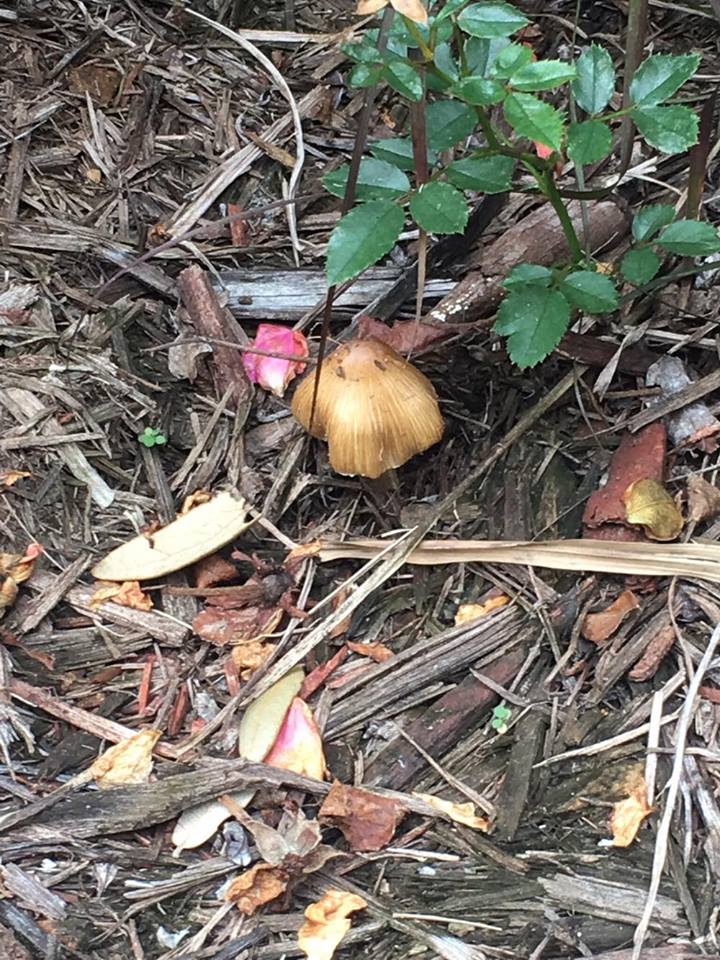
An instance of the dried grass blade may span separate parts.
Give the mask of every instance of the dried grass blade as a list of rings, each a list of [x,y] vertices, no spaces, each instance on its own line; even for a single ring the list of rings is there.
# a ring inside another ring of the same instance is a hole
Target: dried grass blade
[[[560,541],[527,542],[493,541],[423,541],[407,555],[404,562],[425,565],[470,562],[515,564],[564,570],[647,576],[688,576],[713,582],[720,582],[720,544],[710,543],[665,544],[647,543],[617,543],[602,541],[572,539]],[[319,557],[321,561],[341,559],[370,559],[389,546],[387,540],[357,539],[344,542],[320,541]]]

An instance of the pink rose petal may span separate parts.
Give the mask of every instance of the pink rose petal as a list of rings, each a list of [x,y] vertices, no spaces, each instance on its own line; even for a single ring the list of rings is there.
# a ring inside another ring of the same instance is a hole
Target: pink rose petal
[[[264,762],[271,765],[319,780],[324,779],[325,769],[325,761],[321,736],[311,710],[304,701],[296,697],[290,706],[274,744]]]
[[[244,353],[243,362],[249,379],[279,397],[284,395],[285,390],[294,377],[303,372],[306,365],[300,361],[296,361],[250,353]],[[301,332],[282,326],[271,324],[260,324],[257,329],[255,340],[253,346],[260,350],[277,353],[307,357],[309,353],[307,340]]]

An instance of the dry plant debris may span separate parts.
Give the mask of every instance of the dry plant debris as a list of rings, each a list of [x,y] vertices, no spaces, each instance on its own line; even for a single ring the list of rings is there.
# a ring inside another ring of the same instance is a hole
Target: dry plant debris
[[[298,933],[298,944],[309,960],[331,960],[336,949],[351,926],[349,915],[367,907],[367,903],[360,895],[340,890],[328,890],[318,902],[310,904],[304,911],[305,920]]]
[[[712,632],[720,620],[717,299],[712,260],[668,255],[650,286],[625,285],[619,311],[591,319],[580,312],[546,363],[520,373],[490,331],[508,271],[528,261],[555,270],[568,244],[562,225],[516,170],[512,196],[475,194],[466,233],[441,238],[402,232],[385,262],[336,292],[313,430],[331,443],[314,442],[291,415],[311,397],[323,328],[324,252],[340,210],[319,184],[349,163],[364,116],[374,160],[413,178],[411,118],[397,94],[394,52],[409,42],[401,13],[425,16],[418,5],[392,2],[388,69],[374,89],[348,89],[352,45],[374,38],[348,8],[289,3],[237,10],[230,3],[204,6],[250,48],[170,4],[38,2],[2,6],[0,162],[0,955],[13,960],[278,956],[300,951],[313,960],[430,955],[456,960],[559,960],[582,955],[631,960],[634,929],[640,928],[649,960],[717,956],[715,894],[720,878],[717,737],[720,679]],[[720,73],[713,5],[649,4],[648,36],[656,55],[702,53],[701,73],[682,100],[710,107],[693,156],[652,156],[632,137],[626,170],[614,154],[579,178],[565,153],[548,158],[552,182],[562,194],[592,193],[568,208],[583,243],[617,279],[639,211],[694,204],[706,226],[718,220],[718,161],[707,78]],[[581,4],[561,0],[504,53],[562,65],[600,43],[626,73],[627,12],[618,5]],[[360,345],[373,391],[399,369],[423,406],[413,414],[408,393],[389,388],[393,443],[349,410],[348,460],[330,436],[337,399],[322,403],[326,386],[354,387],[337,375],[338,361]],[[474,130],[460,147],[439,148],[449,162],[464,163],[483,140]],[[478,63],[502,41],[477,35],[466,46]]]

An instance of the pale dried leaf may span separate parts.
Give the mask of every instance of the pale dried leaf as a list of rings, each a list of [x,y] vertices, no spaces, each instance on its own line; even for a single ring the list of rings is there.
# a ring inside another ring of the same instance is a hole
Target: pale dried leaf
[[[457,609],[454,620],[456,626],[458,626],[484,616],[493,610],[498,609],[506,605],[510,602],[510,598],[504,594],[490,598],[482,603],[475,603],[461,604]]]
[[[521,541],[517,542],[472,540],[468,541],[429,540],[423,542],[404,557],[406,563],[432,566],[449,563],[498,563],[545,567],[550,569],[645,576],[688,576],[720,583],[720,545],[715,543],[679,543],[660,546],[656,543],[634,542],[618,544],[610,541],[569,539],[554,541]],[[393,542],[388,540],[358,538],[346,541],[320,541],[319,557],[322,562],[341,559],[370,559],[390,549]]]
[[[171,839],[174,847],[173,856],[177,857],[184,849],[193,849],[201,845],[214,836],[221,824],[233,815],[229,807],[219,800],[211,800],[184,811],[176,822]],[[254,795],[254,790],[230,793],[230,798],[238,807],[246,807]]]
[[[351,922],[348,918],[350,914],[367,907],[367,902],[359,895],[346,891],[331,889],[326,891],[321,900],[311,904],[305,910],[305,921],[300,929],[298,936],[298,944],[309,960],[331,960],[336,949],[351,926]]]
[[[418,23],[426,23],[428,18],[427,11],[421,0],[390,0],[392,6],[397,12],[411,20]]]
[[[246,915],[253,915],[259,907],[275,899],[285,891],[291,878],[287,871],[278,866],[274,866],[266,863],[259,863],[238,876],[231,884],[225,893],[225,901],[236,903],[239,911]]]
[[[720,513],[720,489],[708,482],[697,473],[689,477],[687,486],[688,494],[688,518],[690,522],[697,523],[713,518]]]
[[[92,610],[96,610],[104,603],[110,601],[132,609],[150,611],[153,607],[152,598],[141,590],[138,580],[120,583],[112,582],[99,587],[91,597],[89,605]]]
[[[370,15],[387,6],[388,0],[358,0],[356,11],[357,15],[364,16]]]
[[[97,758],[91,766],[89,772],[100,788],[110,788],[132,784],[147,783],[152,769],[152,750],[163,732],[153,729],[147,729],[111,747]]]
[[[235,538],[251,524],[244,501],[235,498],[229,493],[223,492],[179,517],[168,525],[148,535],[141,535],[115,549],[92,569],[92,573],[97,579],[114,581],[141,580],[159,577],[183,568],[214,552]]]
[[[683,518],[673,498],[663,485],[652,479],[638,481],[630,485],[625,492],[623,497],[626,507],[626,518],[628,523],[643,527],[647,536],[654,540],[669,541],[677,538],[683,529]]]
[[[412,793],[416,797],[422,800],[442,814],[455,822],[484,832],[488,830],[489,823],[485,817],[476,816],[474,804],[470,802],[456,803],[442,799],[433,795],[421,793]]]
[[[612,845],[618,847],[627,847],[633,842],[643,821],[654,809],[647,803],[647,787],[643,775],[641,774],[633,778],[633,782],[628,784],[629,796],[615,804],[610,820],[610,828],[613,836]]]

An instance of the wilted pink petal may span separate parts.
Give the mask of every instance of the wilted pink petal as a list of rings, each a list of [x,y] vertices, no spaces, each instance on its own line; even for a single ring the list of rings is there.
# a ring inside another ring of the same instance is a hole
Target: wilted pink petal
[[[296,697],[290,706],[274,744],[264,762],[271,765],[319,780],[323,779],[325,772],[325,761],[321,736],[310,709],[304,701]]]
[[[251,382],[256,383],[280,397],[284,395],[285,389],[294,377],[304,371],[306,365],[299,361],[290,360],[250,353],[244,353],[243,358],[244,367]],[[271,324],[259,324],[253,346],[260,350],[276,353],[306,357],[309,355],[307,340],[301,332],[282,326]]]

